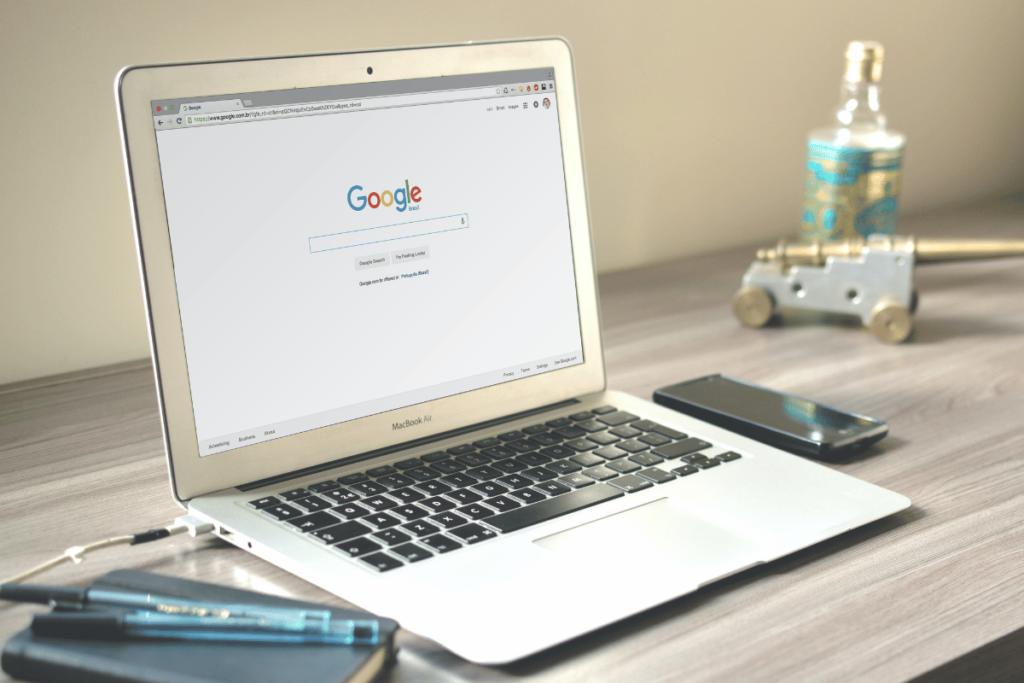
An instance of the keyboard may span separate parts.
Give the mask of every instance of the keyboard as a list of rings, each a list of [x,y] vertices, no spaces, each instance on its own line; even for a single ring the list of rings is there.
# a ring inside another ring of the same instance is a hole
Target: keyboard
[[[247,506],[377,572],[385,572],[492,539],[530,526],[728,463],[743,457],[733,450],[710,456],[711,443],[611,406],[603,406],[453,447],[288,490],[248,502]]]

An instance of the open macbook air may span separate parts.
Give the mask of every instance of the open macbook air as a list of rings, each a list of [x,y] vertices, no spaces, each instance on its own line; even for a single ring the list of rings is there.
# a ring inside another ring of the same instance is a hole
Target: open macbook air
[[[125,68],[115,82],[173,496],[191,512],[214,523],[220,537],[362,607],[390,617],[470,660],[490,664],[515,660],[909,506],[904,497],[606,387],[572,59],[566,42],[549,40]],[[657,576],[657,581],[611,581],[630,576]]]

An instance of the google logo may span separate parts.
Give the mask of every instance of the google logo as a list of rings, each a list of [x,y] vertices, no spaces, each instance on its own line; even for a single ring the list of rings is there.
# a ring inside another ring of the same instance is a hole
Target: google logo
[[[419,203],[422,199],[420,187],[414,186],[410,187],[407,179],[404,188],[400,187],[393,191],[387,190],[380,193],[371,192],[367,195],[358,195],[353,202],[353,193],[364,190],[362,186],[355,185],[350,188],[347,197],[349,205],[354,211],[360,211],[368,206],[372,209],[395,206],[397,211],[404,212],[408,208],[419,208],[409,206],[409,201]]]

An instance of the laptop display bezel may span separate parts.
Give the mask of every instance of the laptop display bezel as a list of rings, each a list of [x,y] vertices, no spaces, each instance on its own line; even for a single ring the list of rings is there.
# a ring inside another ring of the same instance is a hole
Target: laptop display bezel
[[[187,64],[128,67],[119,73],[114,86],[121,118],[122,137],[164,437],[174,497],[181,500],[380,449],[400,441],[425,438],[604,389],[605,381],[596,286],[571,51],[562,39],[543,40]],[[558,110],[584,363],[572,366],[204,457],[199,455],[157,149],[151,103],[156,100],[250,92],[518,70],[537,68],[553,68]],[[409,433],[395,434],[391,425],[428,414],[432,417]]]

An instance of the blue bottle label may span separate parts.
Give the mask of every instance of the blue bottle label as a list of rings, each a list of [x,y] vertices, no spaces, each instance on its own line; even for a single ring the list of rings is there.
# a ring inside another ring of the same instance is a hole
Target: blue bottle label
[[[901,182],[904,147],[894,150],[867,150],[842,147],[810,140],[808,147],[802,222],[803,236],[808,239],[839,240],[878,233],[893,234],[896,229],[896,215]]]

